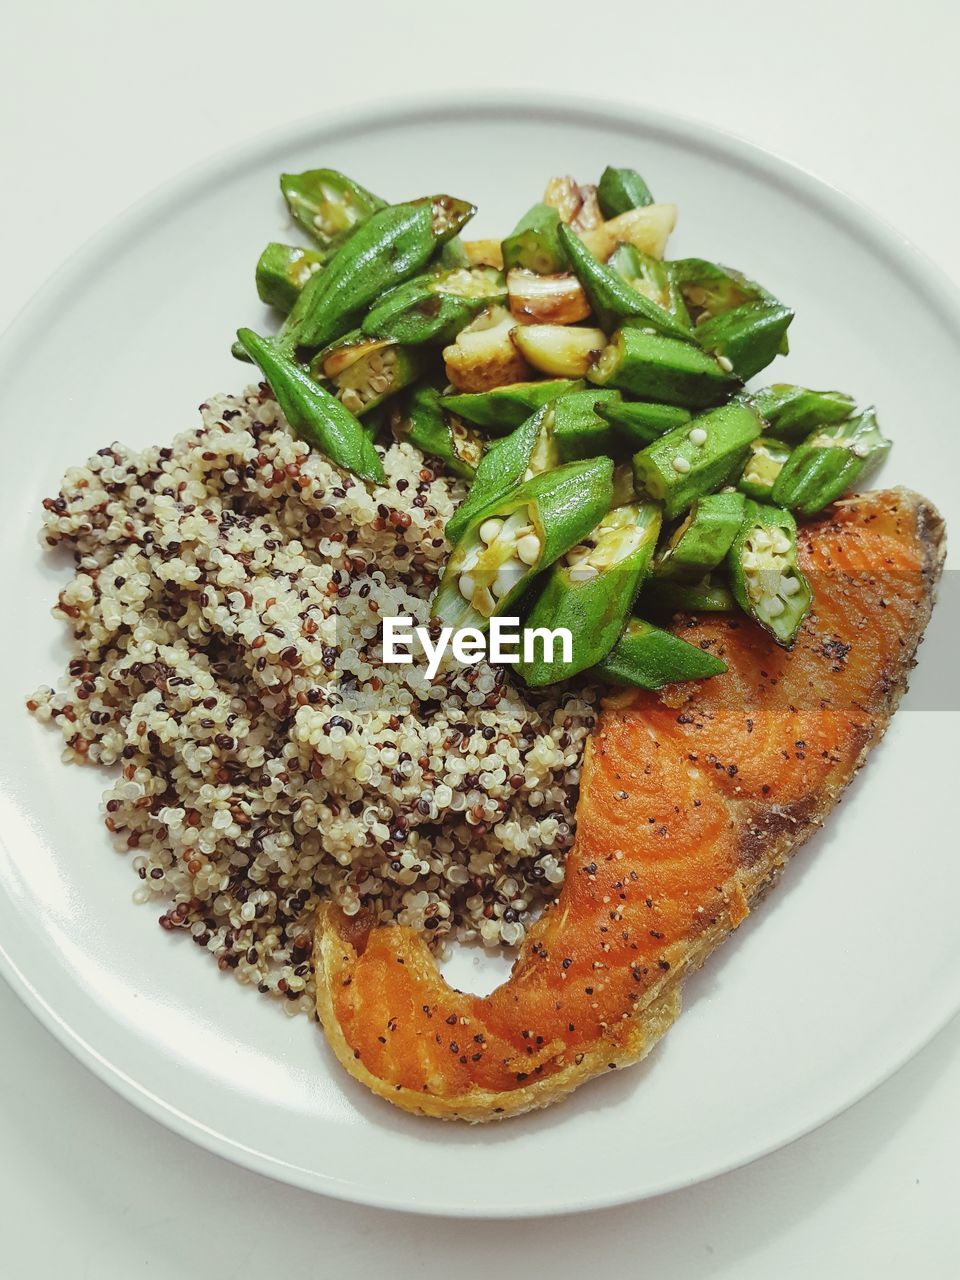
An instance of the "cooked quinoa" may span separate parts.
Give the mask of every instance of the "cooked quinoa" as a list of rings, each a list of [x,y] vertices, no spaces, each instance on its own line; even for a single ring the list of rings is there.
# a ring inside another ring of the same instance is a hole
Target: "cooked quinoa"
[[[481,662],[465,668],[448,655],[431,682],[423,664],[382,665],[379,617],[404,614],[424,624],[445,554],[444,524],[464,492],[463,483],[436,471],[406,442],[382,450],[387,483],[373,490],[345,475],[292,435],[265,384],[240,396],[221,396],[201,406],[202,425],[166,446],[137,451],[115,444],[66,474],[58,497],[44,501],[43,543],[73,552],[75,570],[53,613],[72,630],[74,654],[59,689],[40,688],[27,703],[33,714],[61,729],[65,761],[109,766],[117,776],[104,795],[105,824],[141,879],[134,899],[162,908],[161,927],[188,935],[240,981],[282,998],[287,1012],[313,1012],[312,923],[318,900],[328,894],[350,915],[363,907],[423,932],[438,949],[452,939],[515,947],[543,902],[555,896],[571,841],[583,745],[594,723],[594,690],[521,691],[502,670]]]

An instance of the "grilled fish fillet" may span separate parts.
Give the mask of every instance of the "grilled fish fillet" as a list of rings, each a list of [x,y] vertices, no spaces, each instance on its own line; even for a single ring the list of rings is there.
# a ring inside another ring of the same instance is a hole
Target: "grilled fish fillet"
[[[729,671],[711,680],[610,699],[585,754],[576,835],[559,898],[530,930],[508,981],[485,997],[456,992],[444,980],[420,935],[402,926],[376,927],[363,912],[349,919],[330,903],[320,912],[315,945],[319,1012],[328,1041],[348,1072],[384,1099],[415,1113],[483,1122],[551,1104],[590,1078],[644,1057],[678,1014],[682,981],[745,917],[794,852],[825,817],[886,728],[902,693],[930,612],[944,549],[943,521],[927,500],[902,489],[850,498],[801,531],[801,561],[814,589],[814,606],[792,651],[783,651],[746,618],[716,615],[680,619],[679,633],[725,658]]]

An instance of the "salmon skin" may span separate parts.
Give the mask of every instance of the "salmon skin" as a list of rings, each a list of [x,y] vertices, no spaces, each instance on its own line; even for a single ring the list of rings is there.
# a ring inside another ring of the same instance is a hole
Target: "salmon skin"
[[[797,847],[820,825],[885,729],[898,703],[930,612],[943,556],[943,521],[925,498],[896,489],[846,500],[800,532],[801,563],[814,588],[814,605],[792,651],[785,651],[743,616],[700,616],[674,620],[679,633],[724,658],[729,672],[712,680],[620,695],[606,702],[586,752],[575,835],[560,896],[529,931],[509,980],[486,997],[460,993],[446,984],[420,934],[401,926],[376,927],[364,911],[349,919],[330,903],[322,907],[315,938],[318,1010],[329,1043],[348,1072],[386,1100],[415,1113],[480,1122],[552,1104],[591,1077],[633,1062],[649,1051],[679,1012],[681,982],[745,917]]]

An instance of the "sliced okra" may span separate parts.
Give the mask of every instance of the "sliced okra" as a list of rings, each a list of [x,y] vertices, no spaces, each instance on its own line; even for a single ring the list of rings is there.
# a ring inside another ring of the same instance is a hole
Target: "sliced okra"
[[[565,271],[566,260],[558,235],[558,229],[561,224],[557,209],[543,203],[537,203],[522,217],[513,231],[502,243],[503,269],[521,268],[546,275]]]
[[[361,325],[362,332],[367,335],[388,338],[409,345],[429,343],[448,343],[485,308],[506,299],[506,286],[502,273],[490,268],[456,268],[451,270],[429,272],[399,285],[382,296],[367,313]]]
[[[747,303],[699,324],[696,329],[696,340],[705,350],[715,355],[724,368],[733,373],[743,381],[748,381],[769,364],[779,354],[787,354],[787,330],[794,316],[792,310],[774,301]]]
[[[625,325],[651,328],[658,333],[688,341],[693,341],[693,335],[689,327],[643,293],[636,290],[615,270],[598,260],[589,249],[568,226],[560,226],[559,238],[573,270],[580,281],[600,328],[608,332]]]
[[[552,377],[582,378],[606,345],[606,337],[602,329],[567,325],[545,325],[519,325],[511,331],[513,342],[529,365]]]
[[[466,267],[474,265],[464,242],[459,235],[455,235],[445,242],[442,246],[437,257],[438,264],[442,269],[449,270]]]
[[[754,440],[737,482],[737,489],[743,494],[757,501],[770,501],[776,480],[792,452],[790,446],[770,436],[764,435]],[[756,405],[754,397],[751,402]]]
[[[795,440],[808,435],[817,428],[843,421],[851,415],[856,405],[853,397],[838,391],[816,391],[788,384],[774,384],[755,393],[751,397],[756,408],[766,422],[770,433],[782,439]]]
[[[677,613],[731,612],[737,609],[737,603],[725,579],[720,573],[707,573],[699,582],[688,583],[673,579],[651,578],[644,592],[643,600],[662,612]]]
[[[612,218],[631,209],[648,206],[653,203],[653,197],[645,181],[638,172],[630,168],[616,168],[608,165],[603,172],[597,187],[598,202],[604,218]]]
[[[507,275],[508,305],[513,316],[522,323],[574,324],[588,317],[590,313],[590,304],[579,280],[572,274],[540,274],[521,268],[512,268]]]
[[[590,674],[615,685],[636,687],[656,691],[671,683],[709,678],[727,671],[726,664],[710,653],[640,618],[632,618],[612,649]]]
[[[431,385],[421,385],[410,391],[393,411],[392,424],[395,435],[400,439],[408,441],[424,453],[440,459],[450,473],[469,480],[474,479],[477,466],[483,457],[484,443],[478,433],[466,427],[456,417],[444,413],[439,390]]]
[[[631,244],[619,244],[607,261],[607,265],[616,272],[635,290],[648,297],[671,315],[687,329],[692,329],[692,322],[677,279],[671,263],[642,252]]]
[[[728,564],[731,588],[739,606],[785,647],[791,646],[812,602],[811,588],[798,564],[796,523],[792,513],[782,508],[754,502],[748,499],[745,506],[744,520],[728,554]]]
[[[553,435],[554,412],[548,403],[532,414],[510,435],[492,444],[477,465],[475,478],[467,496],[447,523],[445,531],[449,541],[455,544],[478,513],[507,496],[514,488],[533,476],[551,469],[557,465],[559,458]],[[447,398],[441,398],[440,404],[445,406]]]
[[[857,417],[816,431],[796,447],[778,475],[772,491],[772,501],[806,516],[813,515],[840,497],[879,465],[891,448],[891,442],[881,432],[874,409],[870,408]]]
[[[633,503],[612,509],[585,538],[554,563],[526,619],[525,628],[567,628],[571,634],[571,658],[569,662],[554,654],[549,660],[543,651],[531,661],[520,662],[518,671],[529,686],[542,686],[566,679],[598,663],[611,650],[621,632],[649,568],[663,516],[657,503]]]
[[[615,429],[597,413],[597,406],[605,401],[620,397],[618,392],[588,389],[564,395],[553,404],[553,435],[560,460],[565,462],[623,451],[623,443]]]
[[[752,440],[761,434],[762,423],[755,411],[746,403],[733,401],[669,432],[634,455],[634,468],[637,490],[664,504],[666,517],[673,520],[697,499],[722,485],[743,463]]]
[[[624,401],[618,392],[612,392],[609,399],[597,400],[596,413],[614,428],[622,444],[634,450],[641,448],[670,431],[691,421],[692,415],[690,411],[679,406],[653,403]]]
[[[743,521],[745,497],[739,492],[722,492],[703,496],[694,502],[687,516],[671,535],[662,551],[658,553],[654,567],[654,574],[661,578],[702,579],[706,573],[723,563]]]
[[[554,379],[548,380],[518,382],[496,387],[486,392],[445,395],[442,399],[443,407],[465,420],[497,434],[505,434],[517,428],[543,405],[571,392],[581,390],[585,385],[582,380]]]
[[[293,431],[304,440],[324,453],[337,465],[366,480],[383,483],[385,477],[380,457],[358,420],[342,403],[317,384],[302,367],[279,352],[274,344],[247,329],[240,329],[237,335],[238,341],[262,371]]]
[[[282,174],[280,180],[281,191],[294,220],[328,253],[344,241],[364,220],[387,206],[384,201],[339,171],[331,169],[316,169],[297,174]]]
[[[736,270],[699,258],[674,259],[670,264],[671,274],[681,292],[691,317],[697,325],[751,302],[776,302],[775,298],[765,289]]]
[[[266,246],[257,263],[255,276],[257,292],[261,301],[286,315],[292,308],[310,277],[322,269],[326,259],[324,255],[306,248],[271,242]]]
[[[470,522],[449,558],[432,605],[431,614],[449,626],[486,628],[492,616],[506,614],[537,576],[588,534],[609,507],[612,496],[612,462],[605,458],[570,464],[532,477]]]
[[[620,328],[587,371],[587,377],[597,385],[613,387],[642,399],[693,408],[707,407],[724,399],[740,386],[739,380],[713,356],[691,343],[647,332],[637,328]]]
[[[360,323],[364,310],[381,294],[415,275],[429,260],[437,248],[460,228],[475,210],[473,205],[445,195],[384,208],[368,217],[330,259],[325,270],[309,279],[277,336],[281,349],[288,354],[302,348],[314,352]]]

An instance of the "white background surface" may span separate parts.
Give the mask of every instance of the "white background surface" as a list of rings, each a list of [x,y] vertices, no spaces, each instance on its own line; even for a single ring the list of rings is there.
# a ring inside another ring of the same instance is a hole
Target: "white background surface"
[[[523,88],[598,94],[709,119],[814,170],[881,212],[958,279],[955,64],[960,18],[948,0],[902,4],[807,1],[800,7],[754,3],[663,5],[661,18],[635,1],[597,6],[490,1],[481,6],[367,4],[180,4],[159,5],[45,3],[8,10],[0,53],[0,222],[5,233],[0,325],[5,325],[55,265],[115,213],[180,169],[291,119],[409,92]],[[570,1277],[603,1265],[665,1277],[845,1275],[946,1277],[956,1275],[956,1195],[960,1026],[955,1024],[887,1085],[825,1129],[748,1169],[647,1204],[564,1221],[461,1225],[412,1219],[325,1202],[235,1169],[164,1131],[119,1100],[78,1066],[0,985],[0,1222],[5,1274],[47,1276],[218,1278],[251,1268],[325,1276],[343,1268],[388,1268],[399,1277],[524,1271],[536,1265]]]

